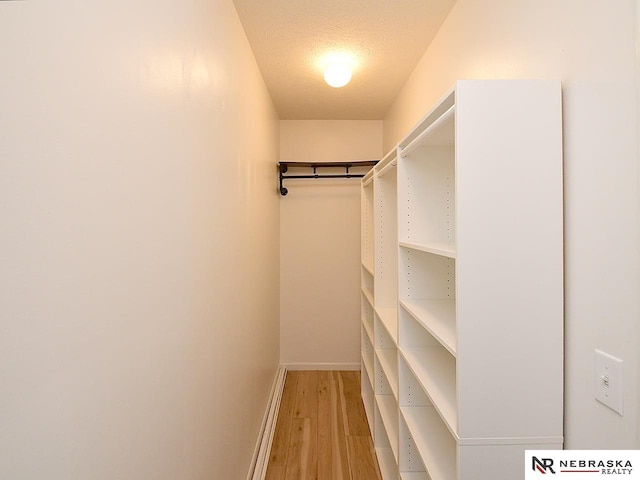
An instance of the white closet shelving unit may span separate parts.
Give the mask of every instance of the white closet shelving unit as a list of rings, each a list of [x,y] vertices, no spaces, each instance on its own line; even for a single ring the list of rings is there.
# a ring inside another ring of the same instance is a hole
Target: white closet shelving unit
[[[363,398],[372,428],[384,479],[424,480],[512,480],[524,477],[524,449],[562,449],[563,439],[563,304],[562,129],[560,82],[533,80],[461,80],[363,180],[363,291],[373,288],[373,301],[363,294]]]
[[[375,427],[373,421],[375,417],[374,408],[375,403],[373,386],[374,372],[374,268],[374,215],[373,168],[362,178],[361,201],[361,283],[362,287],[361,300],[361,360],[362,364],[361,379],[361,392],[364,406],[370,429],[373,433]]]

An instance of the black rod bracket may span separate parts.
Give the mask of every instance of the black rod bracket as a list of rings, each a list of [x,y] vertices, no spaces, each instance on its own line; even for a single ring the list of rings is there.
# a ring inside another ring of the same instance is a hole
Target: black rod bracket
[[[378,160],[368,160],[364,161],[338,162],[278,162],[279,182],[279,190],[282,197],[288,195],[288,190],[284,185],[284,179],[303,179],[342,178],[362,178],[366,174],[355,174],[350,171],[351,168],[364,167],[374,167],[378,162]],[[302,175],[284,175],[289,171],[289,167],[296,168],[311,168],[314,174]],[[326,174],[320,175],[317,170],[320,168],[345,168],[345,174]]]
[[[288,171],[288,165],[285,163],[281,162],[278,164],[279,178],[279,189],[281,196],[286,196],[288,193],[288,189],[284,187],[283,182],[284,178],[287,178],[283,175]]]

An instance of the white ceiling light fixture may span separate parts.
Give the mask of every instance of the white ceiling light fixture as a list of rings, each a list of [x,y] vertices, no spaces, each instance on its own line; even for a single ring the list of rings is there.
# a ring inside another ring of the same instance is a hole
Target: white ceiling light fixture
[[[421,0],[333,1],[233,0],[263,77],[281,119],[365,119],[374,120],[383,118],[455,4],[456,0]],[[353,71],[351,83],[342,88],[330,88],[323,79],[324,70],[335,57],[342,57]]]
[[[340,88],[348,84],[352,77],[352,72],[350,66],[343,62],[331,62],[325,69],[324,74],[324,78],[327,84],[335,88]]]

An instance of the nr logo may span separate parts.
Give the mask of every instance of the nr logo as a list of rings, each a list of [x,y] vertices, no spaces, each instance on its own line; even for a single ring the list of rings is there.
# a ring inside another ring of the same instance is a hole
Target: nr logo
[[[553,459],[547,458],[538,458],[534,456],[532,458],[532,469],[541,473],[542,474],[547,474],[549,471],[552,475],[556,473],[553,468]]]

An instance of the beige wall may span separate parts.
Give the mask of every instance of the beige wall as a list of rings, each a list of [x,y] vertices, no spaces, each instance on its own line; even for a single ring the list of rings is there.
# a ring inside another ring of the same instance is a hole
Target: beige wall
[[[384,126],[385,150],[391,147],[459,78],[549,78],[562,80],[564,89],[565,231],[566,358],[565,419],[566,447],[571,449],[618,448],[639,448],[637,427],[639,318],[640,264],[638,154],[635,37],[636,1],[626,0],[605,4],[595,0],[570,0],[566,1],[458,0],[450,15],[385,118]],[[602,349],[624,360],[625,412],[623,418],[594,400],[594,348]],[[544,371],[531,382],[544,382]]]
[[[288,180],[285,184],[290,193],[280,201],[281,271],[281,362],[295,368],[359,367],[360,356],[360,182],[356,179],[334,180]],[[281,139],[280,146],[281,160],[318,162],[379,159],[382,152],[382,121],[333,121],[287,120],[280,122]]]
[[[0,350],[0,478],[27,480],[245,479],[279,359],[278,334],[279,206],[274,165],[278,158],[278,120],[230,0],[138,1],[65,0],[57,2],[0,2]]]

